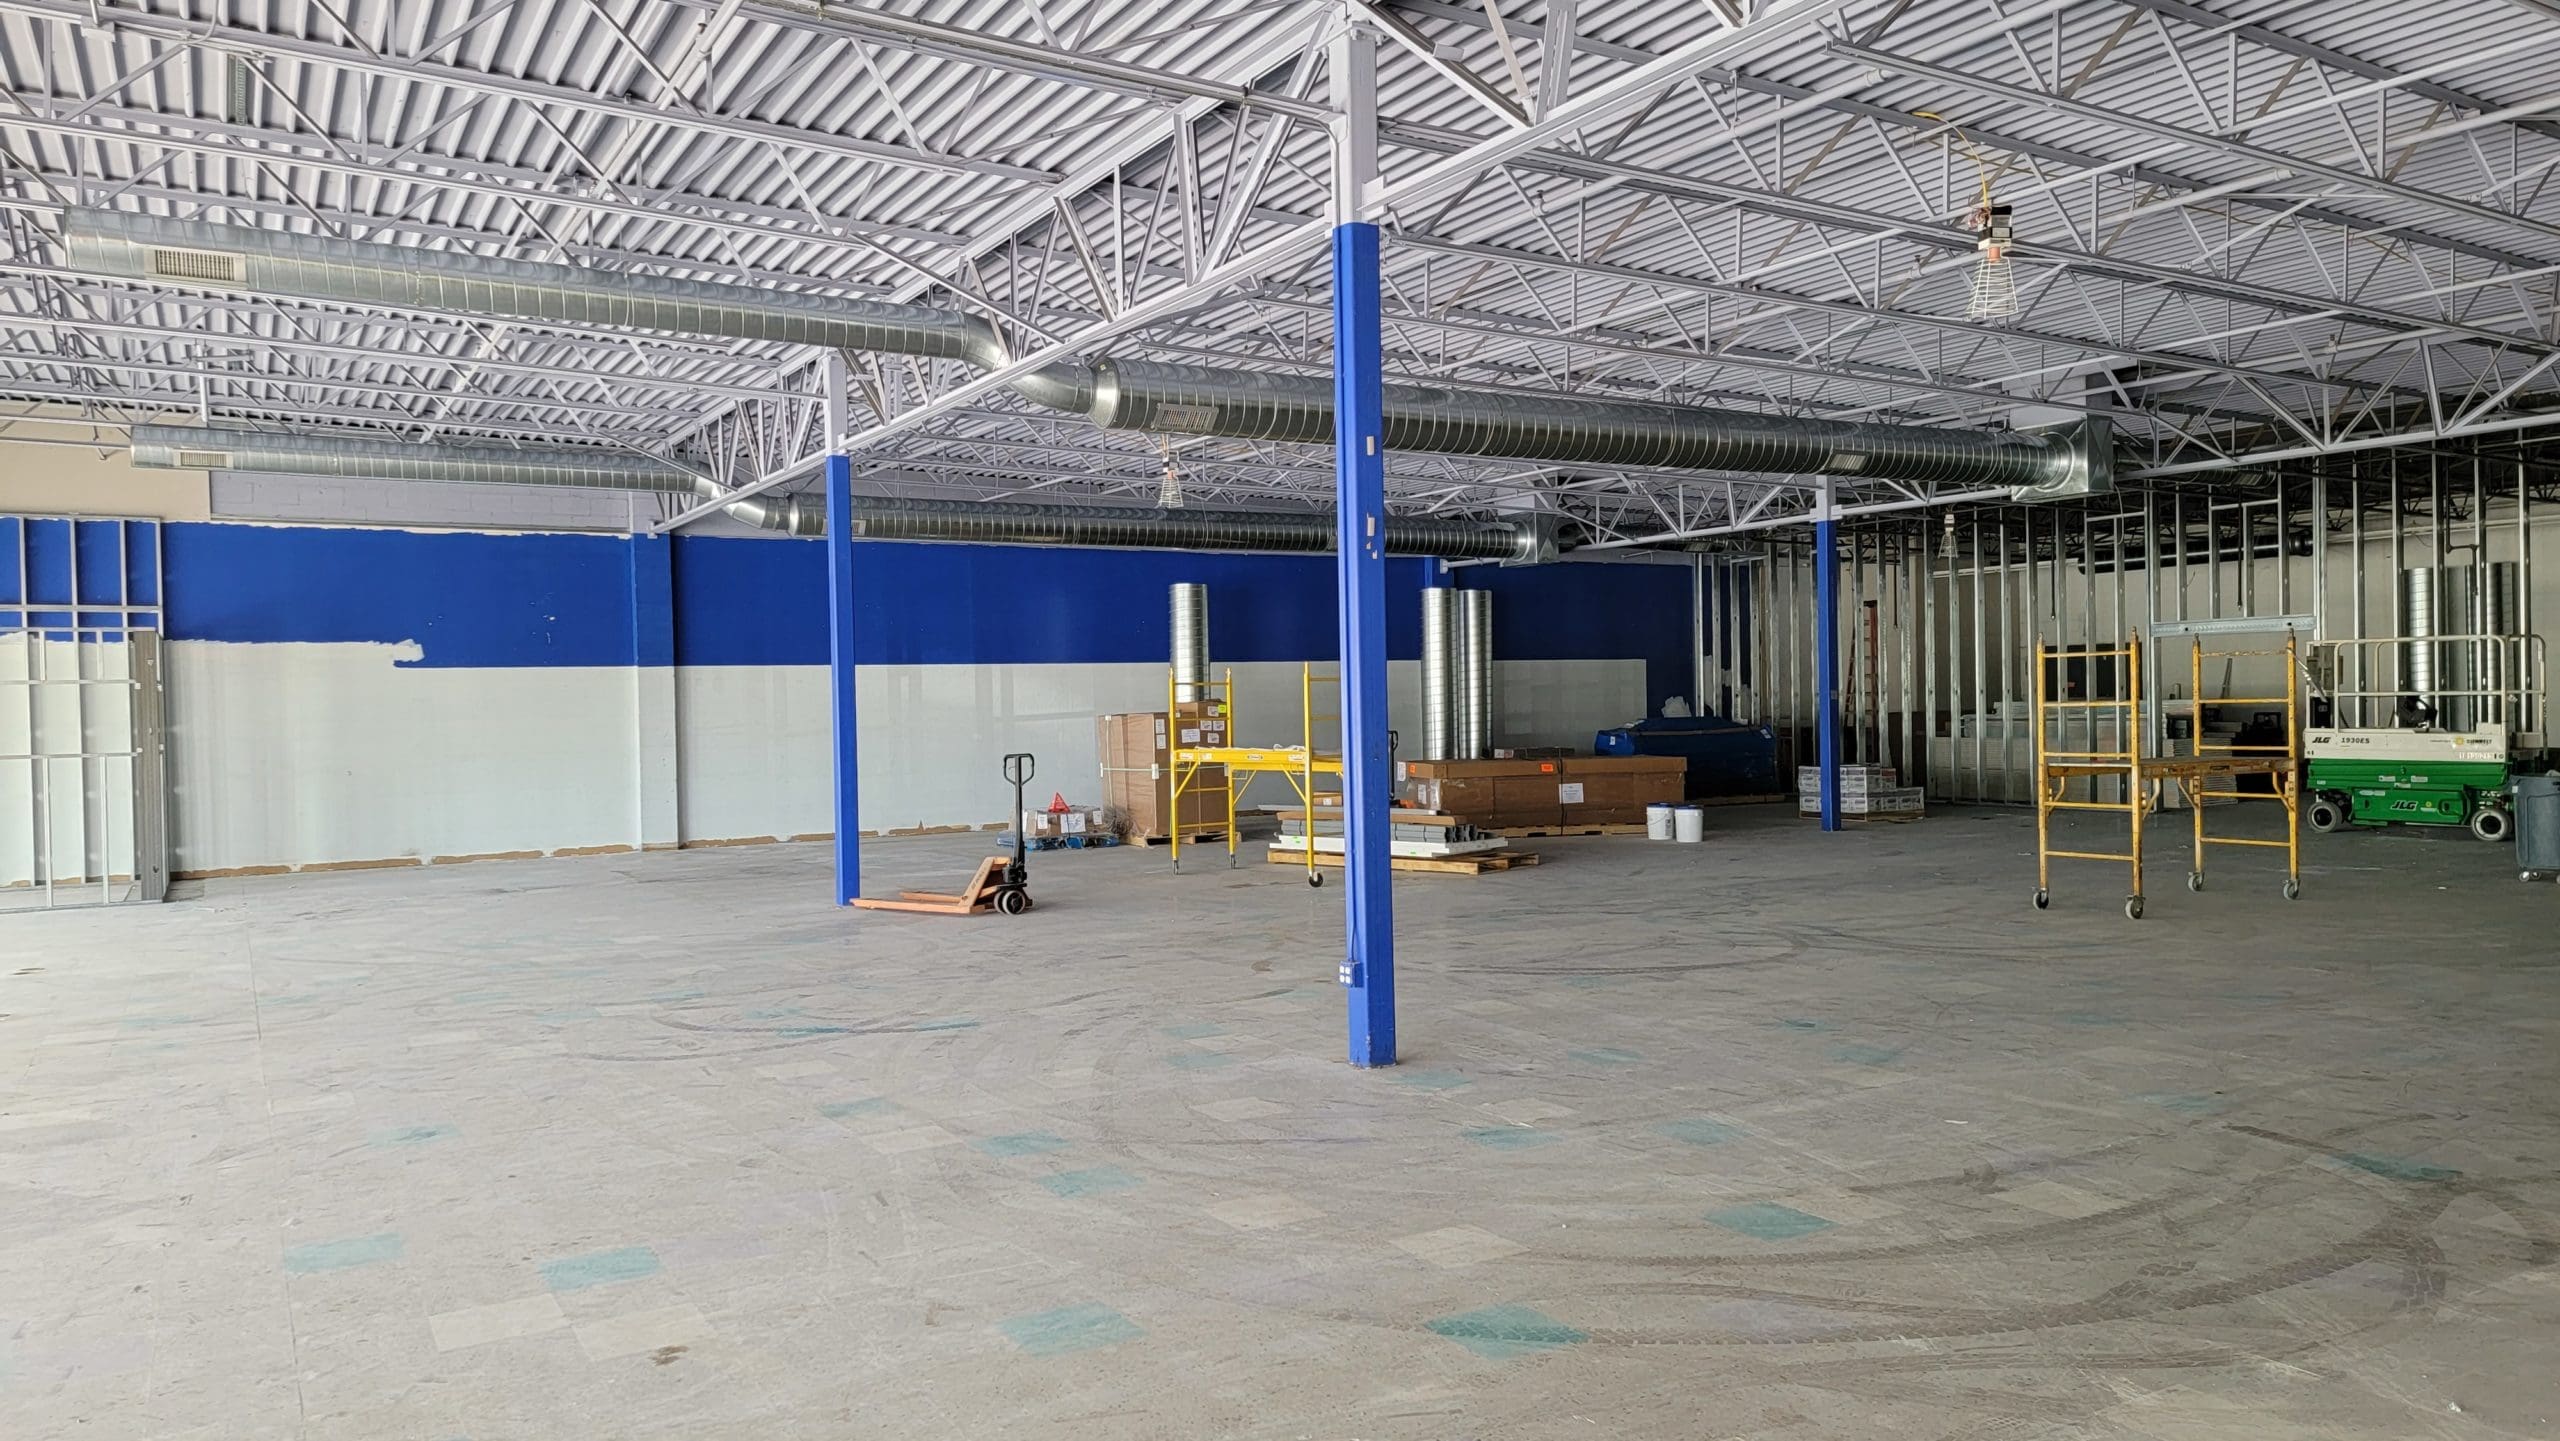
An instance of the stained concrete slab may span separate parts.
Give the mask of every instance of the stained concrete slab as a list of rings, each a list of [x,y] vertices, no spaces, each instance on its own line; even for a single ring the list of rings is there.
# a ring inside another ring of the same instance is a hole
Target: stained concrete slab
[[[0,1434],[12,1437],[707,1437],[1448,1438],[2522,1437],[2560,1425],[2560,886],[2519,886],[2504,851],[2413,836],[2311,838],[2305,899],[2288,905],[2254,854],[2190,895],[2167,855],[2142,923],[2123,919],[2121,873],[2071,866],[2036,913],[2027,816],[1951,809],[1920,823],[1825,836],[1774,812],[1722,812],[1706,845],[1540,841],[1547,865],[1486,877],[1400,880],[1403,1068],[1348,1068],[1335,966],[1342,895],[1282,868],[1128,849],[1037,857],[1030,917],[957,919],[838,913],[818,846],[231,881],[155,910],[6,917],[0,933]],[[948,884],[984,844],[963,837],[870,846],[872,886]]]

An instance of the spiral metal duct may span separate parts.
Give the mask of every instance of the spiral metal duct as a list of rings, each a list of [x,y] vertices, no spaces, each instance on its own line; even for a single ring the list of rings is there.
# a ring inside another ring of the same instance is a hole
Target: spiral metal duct
[[[647,456],[600,451],[411,444],[393,440],[345,436],[272,433],[189,426],[137,425],[130,432],[132,463],[143,467],[276,472],[335,477],[496,483],[691,494],[709,483],[689,470]]]
[[[2063,488],[2086,483],[2092,457],[2085,435],[1971,431],[1849,422],[1566,396],[1550,397],[1391,384],[1385,386],[1386,447],[1391,450],[1662,468],[1782,474],[1819,474],[1988,486]],[[1325,379],[1152,362],[1105,360],[1096,367],[1090,416],[1101,427],[1318,444],[1333,440],[1332,384]]]
[[[1171,663],[1176,702],[1197,702],[1203,698],[1202,687],[1209,675],[1208,618],[1208,587],[1198,583],[1175,583],[1170,586]]]
[[[131,431],[132,459],[137,466],[403,480],[567,486],[717,497],[726,491],[688,469],[648,457],[597,451],[411,444],[363,437],[274,433],[213,427],[141,425]],[[1332,552],[1336,530],[1330,513],[1173,510],[858,496],[854,498],[854,536],[867,539],[1321,554]],[[1558,543],[1552,523],[1499,523],[1390,517],[1385,544],[1389,555],[1529,562],[1554,560]],[[823,534],[823,510],[812,501],[796,499],[734,502],[729,509],[742,520],[803,535]]]
[[[2438,633],[2435,586],[2436,572],[2433,567],[2406,567],[2398,573],[2400,636],[2403,641],[2400,691],[2404,697],[2413,697],[2434,709],[2437,685],[2433,637]]]
[[[1460,591],[1463,665],[1459,685],[1460,749],[1463,758],[1482,759],[1491,757],[1494,707],[1492,625],[1492,594],[1487,590]]]
[[[985,320],[952,311],[366,243],[77,208],[63,220],[73,264],[85,270],[137,280],[367,303],[399,304],[568,323],[599,324],[954,359],[986,371],[1010,362],[1003,340]],[[2105,488],[2111,478],[2111,431],[2101,416],[2052,433],[1989,432],[1845,422],[1567,396],[1542,397],[1391,384],[1385,393],[1386,443],[1390,449],[1567,462],[1994,485],[2050,494]],[[1056,364],[1013,381],[1018,394],[1044,408],[1082,412],[1102,427],[1323,444],[1333,439],[1331,382],[1317,378],[1129,361],[1104,361],[1097,369]],[[765,513],[751,523],[797,529],[801,517]]]
[[[73,267],[136,280],[587,325],[612,326],[959,360],[985,371],[1010,362],[1005,344],[986,320],[956,311],[371,243],[85,208],[65,213],[64,232]],[[1048,367],[1014,383],[1026,398],[1052,409],[1085,410],[1090,404],[1089,374],[1079,365]]]
[[[1420,682],[1423,729],[1422,759],[1456,759],[1453,737],[1455,702],[1452,688],[1458,623],[1456,597],[1461,593],[1446,586],[1429,586],[1421,591],[1421,631]]]

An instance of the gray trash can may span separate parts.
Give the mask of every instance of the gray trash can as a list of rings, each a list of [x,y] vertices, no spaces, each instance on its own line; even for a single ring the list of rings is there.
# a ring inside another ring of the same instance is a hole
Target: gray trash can
[[[2520,775],[2512,778],[2517,855],[2521,878],[2527,881],[2544,877],[2560,878],[2560,774]]]

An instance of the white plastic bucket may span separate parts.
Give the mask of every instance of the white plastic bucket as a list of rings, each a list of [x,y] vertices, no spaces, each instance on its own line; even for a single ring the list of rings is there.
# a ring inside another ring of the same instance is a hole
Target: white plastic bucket
[[[1646,831],[1648,840],[1666,841],[1675,839],[1675,807],[1668,804],[1648,804],[1646,811]]]
[[[1681,806],[1675,810],[1675,833],[1677,842],[1694,843],[1703,841],[1704,826],[1702,808],[1693,806]]]

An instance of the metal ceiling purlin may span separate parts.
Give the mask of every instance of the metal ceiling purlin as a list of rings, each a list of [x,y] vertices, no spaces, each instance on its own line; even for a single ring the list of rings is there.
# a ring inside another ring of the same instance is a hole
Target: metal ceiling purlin
[[[1056,421],[1026,422],[1002,384],[1053,356],[1202,359],[1306,373],[1331,364],[1318,252],[1330,182],[1321,56],[1347,1],[1091,0],[1040,7],[916,0],[853,7],[788,0],[468,0],[423,14],[370,0],[307,23],[251,6],[203,20],[132,1],[0,0],[0,396],[529,440],[566,440],[705,456],[752,494],[801,486],[810,445],[875,448],[879,467],[942,466],[965,485],[1144,487],[1164,451],[1097,433],[1065,450]],[[2531,17],[2488,0],[2414,0],[2381,24],[2358,8],[2173,0],[1807,0],[1645,8],[1565,0],[1347,0],[1391,41],[1377,55],[1388,364],[1428,383],[1562,389],[1916,423],[1983,424],[2033,405],[2111,414],[2148,475],[2535,429],[2560,384],[2560,106]],[[994,319],[1020,360],[995,374],[901,357],[857,362],[849,434],[822,435],[815,351],[438,313],[151,289],[65,273],[52,237],[63,206],[96,204],[971,310]],[[1693,477],[1433,457],[1389,473],[1398,503],[1462,511],[1543,484],[1619,544],[1791,517],[1786,481],[1702,489]],[[1961,320],[1977,162],[2017,214],[2023,315],[2000,329]],[[1304,447],[1183,443],[1180,462],[1204,492],[1314,500],[1327,471]],[[247,104],[230,95],[231,56],[249,59]]]

